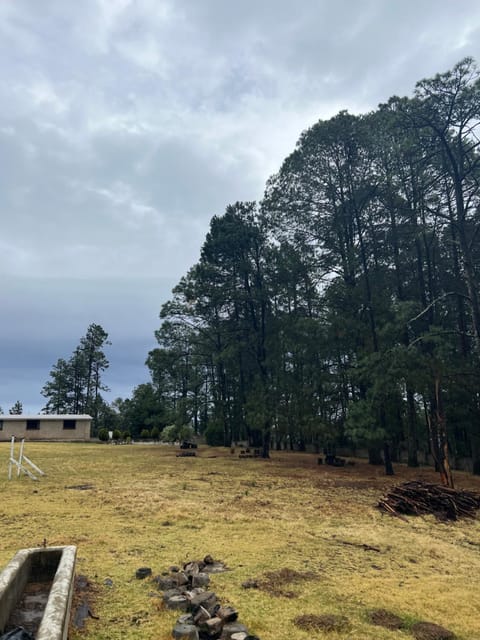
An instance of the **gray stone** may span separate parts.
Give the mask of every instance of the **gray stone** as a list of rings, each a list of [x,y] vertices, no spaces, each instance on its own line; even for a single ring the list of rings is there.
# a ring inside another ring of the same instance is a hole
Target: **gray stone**
[[[229,606],[220,606],[216,614],[219,617],[225,622],[227,623],[236,621],[238,617],[238,613],[233,607]]]
[[[203,606],[199,606],[193,615],[194,623],[198,625],[202,624],[202,623],[211,618],[210,614]]]
[[[248,635],[248,630],[246,626],[242,624],[237,622],[232,622],[234,623],[229,623],[224,625],[221,636],[221,640],[231,640],[233,635],[239,633],[245,633],[245,635]]]
[[[177,621],[177,624],[190,625],[194,625],[194,620],[192,614],[188,613],[187,613],[180,616]]]
[[[164,591],[175,588],[176,584],[172,577],[157,576],[154,580],[157,584],[159,589]]]
[[[197,628],[194,625],[182,624],[177,623],[173,629],[172,635],[175,640],[199,640],[199,636]]]
[[[218,617],[214,617],[209,619],[202,625],[202,629],[204,629],[209,635],[214,636],[218,635],[221,631],[224,625],[223,620]]]
[[[191,607],[202,606],[209,611],[214,607],[217,602],[216,594],[210,591],[206,591],[194,596],[191,600]]]
[[[192,575],[198,574],[200,570],[199,565],[197,562],[190,562],[184,565],[184,571]]]
[[[141,567],[136,570],[136,571],[135,575],[137,579],[143,579],[151,575],[152,571],[150,567]]]
[[[210,578],[208,574],[204,572],[200,572],[198,573],[193,575],[192,578],[192,587],[201,587],[208,586],[209,582],[210,582]]]
[[[163,600],[166,602],[169,598],[174,596],[177,595],[182,595],[182,592],[178,589],[167,589],[163,594]]]
[[[187,575],[183,572],[179,572],[174,574],[171,576],[173,582],[178,586],[183,586],[188,584],[189,582]]]
[[[219,562],[215,562],[211,564],[206,564],[204,568],[203,567],[203,571],[211,574],[222,573],[227,571],[227,569],[224,564],[223,564]]]
[[[169,597],[165,602],[168,609],[171,609],[187,611],[189,604],[188,599],[183,595],[174,595]]]
[[[230,636],[230,640],[245,640],[247,637],[247,633],[245,632],[237,632],[239,633],[235,633]]]

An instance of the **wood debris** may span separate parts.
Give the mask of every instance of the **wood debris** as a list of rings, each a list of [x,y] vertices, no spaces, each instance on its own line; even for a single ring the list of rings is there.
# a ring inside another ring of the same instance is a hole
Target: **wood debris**
[[[418,481],[410,481],[393,488],[377,505],[380,510],[404,519],[403,515],[423,515],[432,514],[439,520],[456,520],[464,517],[475,518],[480,506],[480,494],[471,491],[457,490],[444,486]]]

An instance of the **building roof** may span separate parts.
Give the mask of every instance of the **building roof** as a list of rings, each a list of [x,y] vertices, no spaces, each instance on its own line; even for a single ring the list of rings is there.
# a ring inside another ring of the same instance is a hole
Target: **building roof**
[[[90,415],[82,414],[40,414],[36,415],[24,414],[0,414],[0,420],[11,420],[15,421],[36,420],[92,420],[92,417]]]

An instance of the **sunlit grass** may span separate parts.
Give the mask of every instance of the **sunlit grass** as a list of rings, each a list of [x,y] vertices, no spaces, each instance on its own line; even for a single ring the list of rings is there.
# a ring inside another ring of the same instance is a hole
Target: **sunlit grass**
[[[78,546],[77,573],[86,575],[95,588],[93,610],[98,619],[88,619],[85,630],[70,632],[70,640],[169,639],[177,614],[164,610],[153,583],[134,579],[136,568],[150,565],[155,575],[174,565],[209,554],[224,561],[231,571],[212,577],[212,587],[222,601],[231,603],[240,611],[240,619],[263,640],[303,639],[328,636],[319,631],[307,633],[292,623],[299,614],[340,614],[349,617],[350,630],[328,633],[329,639],[383,640],[412,637],[405,631],[391,631],[369,624],[368,611],[385,607],[409,622],[427,620],[448,627],[465,640],[480,638],[480,628],[475,601],[480,589],[480,525],[478,521],[439,524],[431,518],[410,518],[408,523],[381,514],[374,505],[392,483],[419,477],[436,481],[433,471],[401,469],[393,480],[384,476],[382,470],[358,461],[355,466],[339,469],[316,465],[316,455],[273,452],[271,461],[237,458],[226,450],[202,448],[195,458],[177,458],[175,448],[159,445],[110,446],[93,444],[26,443],[26,454],[48,474],[37,483],[25,477],[7,480],[9,444],[1,443],[0,458],[5,460],[0,485],[2,491],[0,563],[4,565],[20,547],[73,544]],[[310,578],[284,586],[297,597],[281,597],[264,590],[242,588],[242,582],[282,568],[314,574]],[[480,481],[466,474],[456,474],[457,484],[480,491]],[[86,484],[94,485],[90,490],[67,488]],[[373,546],[381,551],[365,550],[361,545]],[[113,580],[113,587],[105,584],[106,578]]]

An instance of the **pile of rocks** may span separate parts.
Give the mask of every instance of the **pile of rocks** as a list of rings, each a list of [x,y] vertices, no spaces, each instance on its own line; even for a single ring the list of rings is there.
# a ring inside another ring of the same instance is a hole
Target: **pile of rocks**
[[[259,640],[256,636],[249,634],[246,626],[238,622],[238,612],[231,605],[222,605],[214,592],[208,589],[210,582],[210,574],[227,570],[224,564],[215,560],[208,554],[202,561],[189,561],[181,567],[171,566],[169,571],[153,579],[163,593],[163,600],[167,608],[184,612],[178,619],[173,629],[172,636],[176,640]]]

